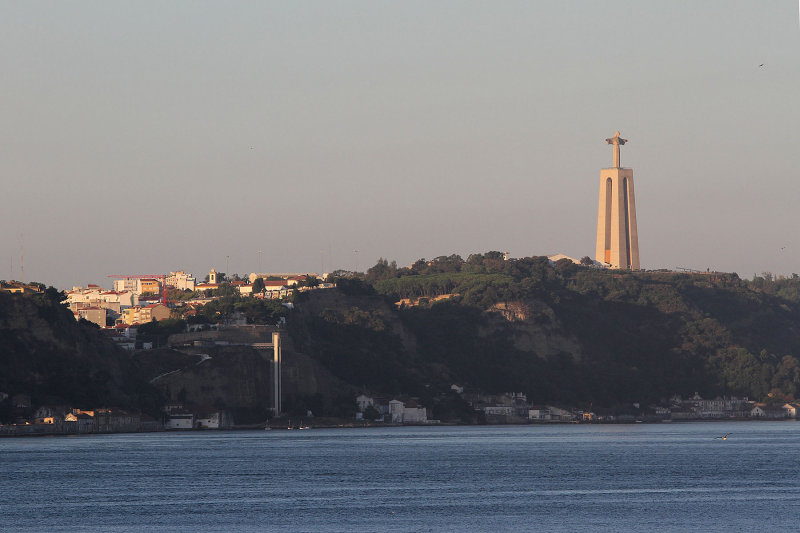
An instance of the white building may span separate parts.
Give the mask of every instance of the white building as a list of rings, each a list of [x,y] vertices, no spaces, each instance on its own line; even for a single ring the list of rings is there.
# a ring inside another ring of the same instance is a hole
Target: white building
[[[240,294],[244,296],[252,294],[252,284],[248,284],[247,282],[243,281],[231,281],[231,286],[235,288]]]
[[[228,427],[230,426],[229,419],[225,411],[217,409],[206,409],[195,412],[194,427],[202,429],[218,429]]]
[[[391,423],[403,423],[403,417],[404,403],[398,400],[391,400],[389,403],[389,412],[391,419]]]
[[[193,413],[183,412],[173,412],[168,415],[165,424],[165,429],[193,429],[195,420]]]
[[[114,290],[117,292],[124,292],[126,291],[136,293],[138,288],[138,280],[133,277],[125,277],[127,278],[114,279]]]
[[[752,418],[773,419],[781,419],[787,417],[786,411],[780,406],[769,406],[763,403],[758,403],[751,409],[750,415]]]
[[[369,407],[374,405],[374,401],[372,397],[367,396],[362,394],[356,398],[356,402],[358,407],[358,411],[362,413]]]
[[[89,285],[85,288],[81,287],[73,287],[71,291],[66,291],[67,298],[65,302],[78,319],[80,319],[82,310],[97,308],[110,311],[114,315],[118,315],[125,309],[133,306],[138,305],[138,298],[135,293],[127,291],[120,292],[114,291],[108,291],[96,285]],[[101,325],[105,325],[104,319]]]
[[[371,406],[383,417],[389,417],[384,419],[396,424],[404,423],[419,424],[428,422],[427,415],[427,410],[423,407],[418,405],[415,400],[409,400],[408,404],[396,399],[387,402],[385,399],[375,398],[362,394],[355,399],[358,407],[357,419],[363,419],[363,412]]]
[[[176,271],[174,272],[170,272],[166,277],[165,282],[166,286],[182,290],[195,291],[196,281],[194,276],[183,271]]]
[[[511,406],[501,405],[487,405],[483,407],[484,413],[489,416],[511,416],[514,410]]]
[[[528,419],[535,421],[551,421],[551,413],[549,408],[545,406],[532,406],[528,411]]]

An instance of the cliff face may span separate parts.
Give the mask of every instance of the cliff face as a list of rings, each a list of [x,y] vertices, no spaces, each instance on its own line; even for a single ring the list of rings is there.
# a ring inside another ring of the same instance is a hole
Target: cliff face
[[[580,340],[562,324],[552,307],[543,301],[535,299],[499,303],[484,311],[450,299],[429,306],[397,307],[375,294],[350,294],[337,289],[310,293],[299,301],[289,319],[289,330],[297,348],[320,363],[344,382],[389,394],[409,393],[423,396],[433,390],[446,390],[454,382],[467,383],[482,390],[525,390],[530,387],[532,375],[548,365],[550,360],[566,358],[571,362],[578,361],[584,356]]]
[[[103,336],[97,328],[87,323],[78,323],[66,308],[43,294],[31,295],[14,295],[0,292],[0,391],[11,395],[20,393],[32,395],[33,404],[66,404],[84,408],[111,406],[129,409],[142,409],[152,413],[160,402],[157,392],[145,382],[130,356]]]
[[[312,292],[300,298],[288,324],[297,348],[347,383],[387,394],[406,393],[425,397],[447,390],[453,382],[482,392],[523,391],[535,402],[559,401],[607,406],[635,401],[656,401],[674,394],[745,395],[755,399],[800,397],[800,277],[743,281],[734,274],[693,275],[593,270],[570,265],[554,268],[538,259],[497,263],[497,272],[477,275],[463,272],[407,275],[370,284],[349,279],[340,289]],[[422,295],[431,303],[440,291],[454,296],[441,302],[395,307],[390,303]]]
[[[272,349],[257,349],[247,346],[218,346],[203,348],[196,348],[182,352],[166,349],[138,352],[135,358],[146,371],[151,383],[161,391],[167,400],[197,405],[207,405],[225,408],[233,414],[236,423],[241,424],[260,422],[270,416],[272,405]],[[336,378],[318,362],[312,358],[292,350],[290,340],[286,337],[282,352],[282,386],[285,411],[306,403],[308,398],[318,397],[324,405],[314,405],[320,415],[329,408],[331,399],[352,393],[351,387]]]
[[[567,354],[575,360],[581,360],[583,353],[580,341],[574,334],[567,331],[551,306],[539,299],[531,299],[527,301],[512,301],[498,303],[488,309],[487,324],[490,329],[506,329],[513,340],[514,347],[519,351],[534,353],[545,359],[563,354]],[[501,316],[509,324],[497,324],[496,317],[491,315]]]
[[[154,377],[151,382],[161,390],[169,401],[180,401],[196,404],[267,411],[270,406],[270,364],[271,354],[262,354],[257,350],[244,346],[229,347],[224,346],[204,348],[201,353],[185,356],[178,367]],[[149,354],[144,352],[138,357],[164,358],[165,352]]]

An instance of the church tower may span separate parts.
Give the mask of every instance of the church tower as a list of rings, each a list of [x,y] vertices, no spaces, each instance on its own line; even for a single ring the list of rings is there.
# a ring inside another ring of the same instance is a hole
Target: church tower
[[[620,132],[616,132],[615,136],[605,141],[612,146],[613,156],[613,167],[601,169],[596,249],[596,260],[617,269],[640,269],[633,175],[632,169],[620,167],[620,147],[628,141],[620,137]]]

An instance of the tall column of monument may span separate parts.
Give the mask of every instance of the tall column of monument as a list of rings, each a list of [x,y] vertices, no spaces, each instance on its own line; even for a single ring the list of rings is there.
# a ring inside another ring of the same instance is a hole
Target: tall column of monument
[[[628,269],[640,269],[634,190],[633,173],[632,169],[620,167],[620,147],[628,141],[620,137],[620,133],[616,132],[615,136],[605,141],[612,146],[613,167],[601,169],[596,250],[596,260],[613,268]]]

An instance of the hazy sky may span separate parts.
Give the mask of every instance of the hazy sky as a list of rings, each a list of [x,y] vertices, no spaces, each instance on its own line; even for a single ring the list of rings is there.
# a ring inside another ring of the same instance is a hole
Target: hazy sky
[[[259,250],[263,250],[262,271],[312,271],[371,266],[381,256],[405,265],[420,258],[498,250],[516,257],[563,252],[576,257],[594,254],[600,168],[611,165],[611,148],[603,141],[618,129],[630,142],[622,148],[622,164],[634,168],[642,268],[712,268],[741,274],[800,272],[800,130],[800,30],[797,1],[648,1],[316,2],[44,2],[4,0],[0,5],[0,184],[0,278],[20,278],[20,234],[24,234],[25,278],[62,287],[90,283],[110,286],[109,274],[159,273],[183,268],[201,278],[212,268],[245,274],[259,269]]]

